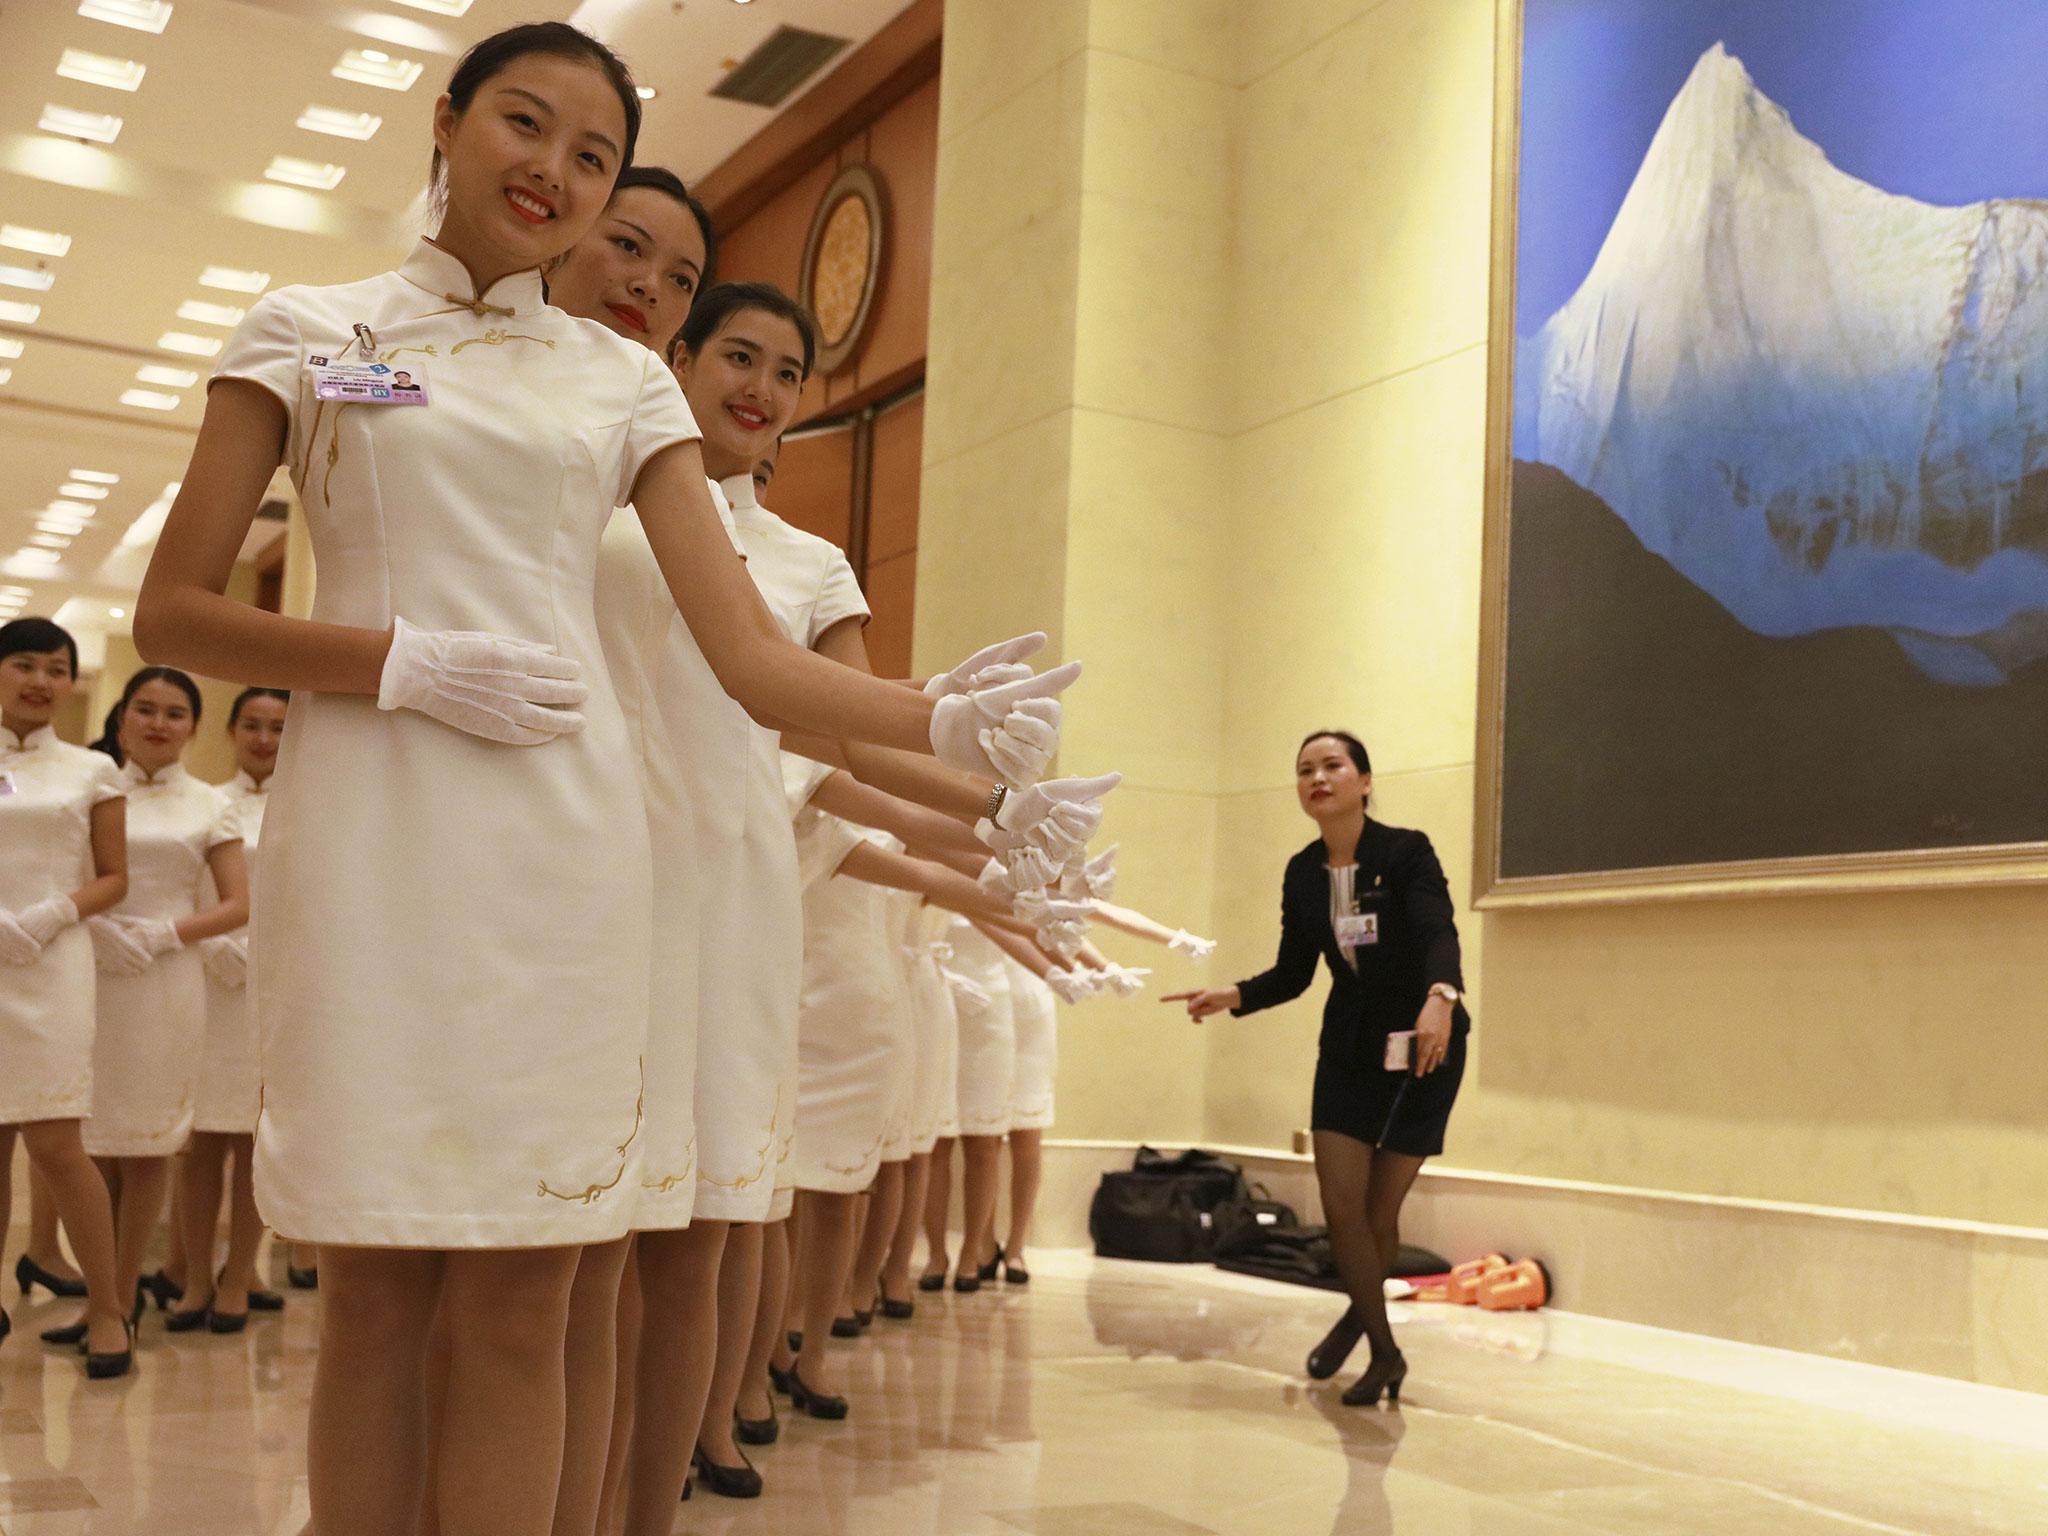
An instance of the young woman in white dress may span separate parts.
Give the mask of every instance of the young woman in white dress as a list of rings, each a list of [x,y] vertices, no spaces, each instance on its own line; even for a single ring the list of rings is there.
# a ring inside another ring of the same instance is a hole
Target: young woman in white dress
[[[100,1377],[124,1374],[131,1364],[128,1290],[119,1286],[111,1202],[102,1175],[84,1149],[80,1125],[92,1108],[96,986],[93,950],[81,922],[111,909],[127,895],[126,804],[118,770],[108,757],[58,740],[50,721],[76,682],[77,646],[69,633],[47,619],[24,618],[0,626],[0,1064],[0,1233],[11,1214],[13,1145],[19,1134],[69,1233],[88,1287],[85,1326],[64,1331],[88,1350],[88,1371]],[[11,1326],[0,1311],[0,1339]]]
[[[265,1105],[257,1142],[258,1204],[285,1236],[321,1244],[322,1336],[308,1445],[313,1520],[324,1531],[409,1533],[421,1508],[421,1362],[436,1310],[446,1309],[451,1346],[436,1495],[449,1536],[526,1536],[547,1530],[563,1465],[565,1317],[582,1247],[623,1237],[635,1216],[652,942],[652,866],[637,767],[595,629],[594,576],[603,525],[631,501],[674,599],[722,684],[752,710],[986,769],[990,747],[1028,776],[1056,740],[1057,693],[1072,672],[955,704],[853,677],[790,645],[764,614],[709,500],[695,426],[673,378],[652,351],[546,305],[540,268],[570,250],[600,216],[637,135],[640,99],[618,58],[573,27],[544,22],[493,35],[467,52],[433,114],[441,226],[395,273],[332,288],[282,288],[260,299],[223,356],[193,459],[145,580],[135,628],[144,652],[295,694],[269,813],[252,983],[265,1045]],[[224,586],[270,474],[287,463],[304,502],[321,578],[311,621],[270,614],[228,600]],[[423,386],[416,403],[378,396],[375,370],[400,366]]]
[[[115,909],[87,920],[98,964],[93,1109],[83,1128],[84,1146],[98,1160],[114,1201],[119,1286],[138,1284],[145,1250],[163,1210],[172,1159],[191,1138],[208,1021],[200,942],[242,928],[249,916],[248,878],[239,821],[225,794],[186,771],[180,760],[201,720],[201,694],[190,676],[173,668],[151,666],[134,673],[121,695],[117,732],[126,797],[129,891]],[[166,1325],[179,1332],[206,1322],[203,1307],[196,1313],[172,1314]]]
[[[176,1250],[183,1262],[166,1268],[166,1293],[179,1296],[179,1318],[201,1318],[212,1333],[238,1333],[252,1310],[280,1310],[282,1299],[256,1285],[256,1265],[263,1229],[253,1189],[254,1134],[261,1105],[260,1048],[246,984],[250,933],[246,927],[202,941],[199,947],[206,974],[206,1029],[192,1139],[179,1163],[174,1215],[179,1222]],[[250,688],[233,700],[227,725],[238,765],[234,778],[219,789],[237,816],[252,876],[271,779],[282,743],[289,696],[284,690]],[[217,1279],[211,1267],[224,1187],[228,1189],[229,1237],[225,1261]]]

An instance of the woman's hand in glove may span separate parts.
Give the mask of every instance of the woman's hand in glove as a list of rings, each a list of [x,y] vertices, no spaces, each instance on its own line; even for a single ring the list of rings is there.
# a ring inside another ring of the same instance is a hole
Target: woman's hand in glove
[[[113,917],[96,916],[87,920],[86,925],[94,946],[96,969],[103,974],[132,977],[146,974],[154,957],[138,936]]]
[[[233,933],[202,940],[198,946],[207,972],[219,985],[232,990],[246,987],[249,956],[246,933]]]
[[[1183,929],[1177,931],[1168,944],[1170,951],[1181,954],[1198,961],[1207,959],[1217,947],[1216,941],[1197,937]]]
[[[401,617],[395,620],[377,699],[380,710],[410,709],[482,739],[513,745],[535,745],[582,730],[585,718],[575,708],[586,700],[589,689],[580,681],[581,663],[538,645],[483,632],[420,630]]]
[[[1043,648],[1048,638],[1044,632],[1034,632],[982,648],[950,670],[927,679],[923,692],[934,699],[961,694],[1031,676],[1033,671],[1025,662]]]
[[[969,773],[991,775],[1018,789],[1037,781],[1058,749],[1061,712],[1058,696],[1080,676],[1080,663],[1069,663],[1046,673],[1001,685],[940,698],[934,708],[929,735],[936,757],[948,766]]]

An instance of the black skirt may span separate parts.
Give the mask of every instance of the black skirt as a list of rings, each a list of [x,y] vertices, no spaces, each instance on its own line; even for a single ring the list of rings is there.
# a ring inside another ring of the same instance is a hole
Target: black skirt
[[[1461,1084],[1466,1058],[1466,1031],[1456,1031],[1442,1063],[1430,1075],[1418,1078],[1410,1071],[1387,1071],[1377,1056],[1366,1062],[1348,1051],[1340,1054],[1325,1048],[1319,1055],[1313,1089],[1311,1129],[1338,1133],[1387,1151],[1423,1158],[1441,1154],[1447,1123]]]

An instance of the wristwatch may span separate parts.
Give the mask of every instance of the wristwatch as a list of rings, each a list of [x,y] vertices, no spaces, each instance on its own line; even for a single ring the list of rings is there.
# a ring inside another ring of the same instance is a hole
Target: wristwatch
[[[999,813],[1009,795],[1009,785],[999,782],[992,788],[981,818],[999,826]]]
[[[1428,994],[1433,997],[1443,997],[1454,1009],[1462,1003],[1462,995],[1457,988],[1448,983],[1439,982],[1431,986]]]

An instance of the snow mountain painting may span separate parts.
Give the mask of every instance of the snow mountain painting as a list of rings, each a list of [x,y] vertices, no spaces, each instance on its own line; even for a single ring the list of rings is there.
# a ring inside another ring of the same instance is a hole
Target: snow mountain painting
[[[1912,131],[1850,95],[1842,79],[1873,6],[1814,0],[1811,59],[1799,59],[1784,11],[1735,0],[1675,8],[1712,40],[1651,38],[1668,78],[1692,61],[1630,167],[1594,163],[1600,94],[1633,88],[1546,77],[1546,68],[1608,69],[1673,10],[1618,0],[1526,0],[1519,335],[1515,338],[1500,870],[1508,878],[2048,842],[2048,205],[2035,185],[2000,194],[1943,173],[1937,109],[1911,155],[1893,155],[1912,192],[1880,184],[1882,148]],[[1585,182],[1606,174],[1620,200],[1590,257],[1543,247],[1562,220],[1532,197],[1578,185],[1538,161],[1547,154]],[[1782,81],[1811,86],[1816,117],[1854,126],[1859,176],[1759,84],[1742,57],[1746,26]],[[2015,24],[2012,59],[2048,39],[2039,18]],[[1923,194],[1954,183],[1988,194],[1947,203]],[[1917,82],[1900,100],[1940,107]]]

